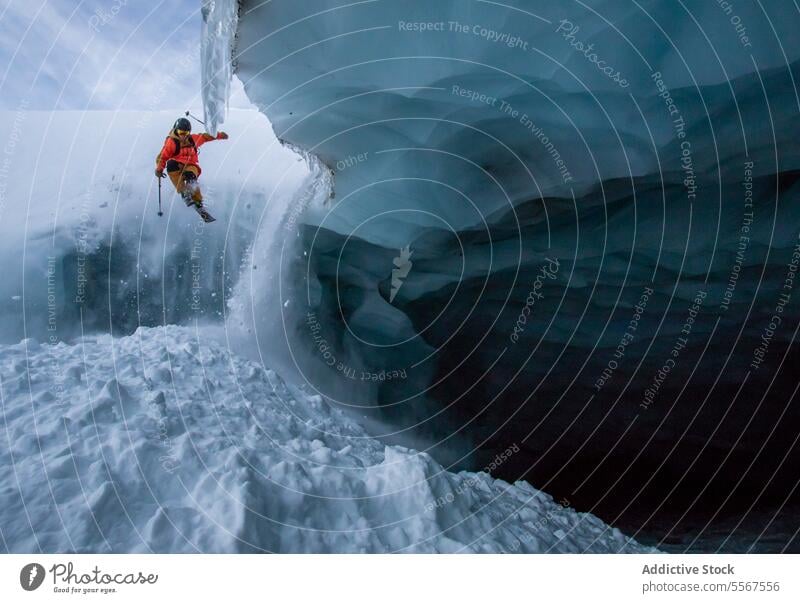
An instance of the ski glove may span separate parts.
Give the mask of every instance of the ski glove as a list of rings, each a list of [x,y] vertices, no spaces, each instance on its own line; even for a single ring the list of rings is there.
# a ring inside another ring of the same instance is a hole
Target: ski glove
[[[159,178],[163,178],[164,176],[163,170],[161,169],[156,169],[155,172],[156,177]]]
[[[221,131],[221,132],[218,133],[217,138],[223,140],[228,139],[229,137],[227,133]]]

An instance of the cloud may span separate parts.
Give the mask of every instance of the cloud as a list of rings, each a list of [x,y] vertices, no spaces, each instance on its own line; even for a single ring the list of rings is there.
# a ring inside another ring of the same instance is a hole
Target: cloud
[[[200,0],[164,0],[152,3],[118,0],[71,2],[67,0],[9,0],[7,6],[0,12],[0,66],[0,100],[0,108],[14,109],[24,98],[32,109],[144,109],[201,108],[199,45],[201,23]]]

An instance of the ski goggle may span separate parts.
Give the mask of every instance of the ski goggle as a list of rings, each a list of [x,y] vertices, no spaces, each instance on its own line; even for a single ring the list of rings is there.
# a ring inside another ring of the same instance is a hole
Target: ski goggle
[[[176,134],[180,135],[181,136],[189,134],[190,131],[188,130],[182,130],[178,129],[177,131],[176,129]]]

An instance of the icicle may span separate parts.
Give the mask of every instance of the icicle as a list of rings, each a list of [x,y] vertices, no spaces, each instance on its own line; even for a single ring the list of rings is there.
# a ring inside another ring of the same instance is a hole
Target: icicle
[[[232,60],[238,17],[238,0],[203,0],[202,9],[203,23],[201,45],[201,71],[202,95],[206,128],[210,134],[216,134],[218,126],[224,122],[227,112],[233,66]]]

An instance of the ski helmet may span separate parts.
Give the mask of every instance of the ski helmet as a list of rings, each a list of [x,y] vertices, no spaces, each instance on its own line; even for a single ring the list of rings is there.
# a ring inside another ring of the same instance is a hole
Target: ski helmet
[[[173,128],[174,130],[178,130],[191,131],[191,122],[185,117],[181,117],[175,121]]]

